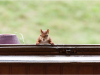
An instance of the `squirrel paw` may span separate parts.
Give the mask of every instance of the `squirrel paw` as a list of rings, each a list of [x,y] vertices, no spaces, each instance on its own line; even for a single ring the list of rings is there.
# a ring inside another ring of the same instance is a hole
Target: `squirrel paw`
[[[36,43],[36,45],[39,45],[39,43]]]
[[[54,45],[54,43],[51,43],[51,45]]]

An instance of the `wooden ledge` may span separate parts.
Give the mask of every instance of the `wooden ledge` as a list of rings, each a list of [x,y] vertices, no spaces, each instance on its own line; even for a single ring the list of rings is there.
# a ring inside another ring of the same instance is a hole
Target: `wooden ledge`
[[[28,44],[0,44],[0,48],[24,48],[22,47],[27,48],[100,48],[100,44],[63,44],[49,45],[42,45]]]
[[[100,63],[100,56],[60,56],[56,55],[52,56],[48,55],[49,56],[0,56],[0,63]]]
[[[10,44],[9,46],[9,44],[5,44],[4,46],[4,44],[0,44],[0,55],[100,55],[100,44],[74,44],[76,45],[72,44],[70,44],[66,45],[68,44],[64,45],[65,44],[61,45],[39,45],[29,44],[31,45],[23,44],[12,44],[14,45]]]

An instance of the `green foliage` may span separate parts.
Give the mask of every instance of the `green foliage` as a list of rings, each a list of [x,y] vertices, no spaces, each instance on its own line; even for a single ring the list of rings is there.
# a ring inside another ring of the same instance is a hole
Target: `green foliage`
[[[50,35],[53,40],[55,44],[99,44],[100,42],[99,40],[100,38],[100,1],[38,1],[35,0],[31,1],[0,1],[0,34],[6,33],[12,34],[16,34],[18,37],[22,45],[23,43],[24,45],[22,37],[19,33],[21,33],[22,34],[24,38],[25,44],[35,44],[37,38],[40,34],[40,29],[47,30],[45,29],[49,29],[50,31]],[[16,32],[18,33],[15,33]]]

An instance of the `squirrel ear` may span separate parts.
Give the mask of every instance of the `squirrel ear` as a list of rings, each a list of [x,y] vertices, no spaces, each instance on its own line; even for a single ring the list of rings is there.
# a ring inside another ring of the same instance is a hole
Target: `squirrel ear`
[[[49,29],[47,29],[48,34],[49,33]]]
[[[43,32],[41,28],[40,31],[41,32]]]

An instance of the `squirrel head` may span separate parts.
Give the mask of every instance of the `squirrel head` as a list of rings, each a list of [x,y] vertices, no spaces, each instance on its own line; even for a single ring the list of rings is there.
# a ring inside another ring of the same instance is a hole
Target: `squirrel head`
[[[49,35],[49,29],[45,30],[40,29],[41,35],[41,37],[45,38],[46,37]]]

